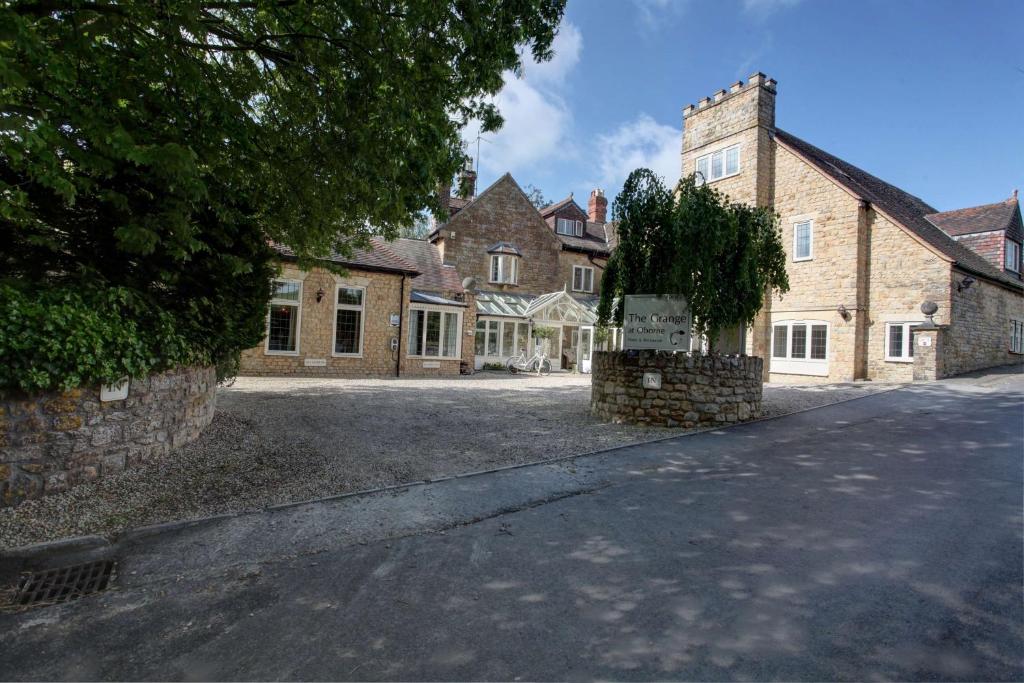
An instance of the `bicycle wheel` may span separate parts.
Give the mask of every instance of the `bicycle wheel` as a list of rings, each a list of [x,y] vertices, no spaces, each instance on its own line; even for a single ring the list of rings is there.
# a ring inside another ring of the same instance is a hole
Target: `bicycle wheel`
[[[515,374],[519,371],[515,364],[515,359],[509,359],[506,364],[507,371],[511,374]]]
[[[540,375],[550,375],[551,371],[551,362],[548,360],[544,360],[540,366]]]

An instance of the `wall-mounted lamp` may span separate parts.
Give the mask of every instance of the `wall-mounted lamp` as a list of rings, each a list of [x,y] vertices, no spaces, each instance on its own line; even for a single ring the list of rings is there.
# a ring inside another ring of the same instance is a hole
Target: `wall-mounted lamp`
[[[844,304],[840,304],[837,309],[838,315],[845,321],[849,321],[851,315],[847,308],[846,308]]]
[[[322,301],[326,294],[323,288],[319,288],[316,293],[316,302],[319,303]]]
[[[975,280],[974,278],[968,275],[957,285],[957,291],[960,292],[968,289],[974,284]]]

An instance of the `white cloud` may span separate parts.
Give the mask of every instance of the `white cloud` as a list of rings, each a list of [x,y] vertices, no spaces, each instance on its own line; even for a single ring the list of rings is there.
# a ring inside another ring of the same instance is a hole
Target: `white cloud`
[[[578,64],[583,45],[582,35],[577,27],[569,22],[563,22],[552,44],[554,55],[551,60],[538,63],[533,61],[527,52],[523,69],[525,79],[535,84],[559,85],[563,84],[569,72]]]
[[[743,8],[746,12],[763,16],[770,14],[776,11],[792,7],[800,3],[803,0],[743,0]]]
[[[583,46],[582,36],[578,28],[570,22],[563,22],[553,44],[554,56],[549,62],[536,63],[526,54],[522,78],[510,72],[505,74],[505,84],[494,100],[506,123],[495,133],[485,135],[480,147],[480,169],[486,173],[495,174],[524,169],[531,164],[551,156],[556,148],[565,147],[572,124],[571,109],[561,94],[566,78],[579,61]],[[463,133],[471,156],[477,154],[476,140],[477,127],[471,125]]]
[[[680,177],[682,133],[680,129],[657,122],[651,116],[642,113],[637,118],[621,125],[612,133],[599,136],[595,149],[600,150],[601,156],[597,163],[601,176],[597,185],[607,188],[618,188],[633,170],[643,167],[648,168],[663,177],[668,187],[673,187]]]
[[[689,0],[633,0],[633,4],[637,9],[637,16],[642,28],[650,30],[658,29],[665,25],[666,20],[674,18],[680,15],[685,7],[689,4]]]

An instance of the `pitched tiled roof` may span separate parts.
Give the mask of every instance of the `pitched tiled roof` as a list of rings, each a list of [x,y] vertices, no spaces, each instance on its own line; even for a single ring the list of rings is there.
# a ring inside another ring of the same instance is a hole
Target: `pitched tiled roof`
[[[574,198],[571,193],[569,196],[562,200],[552,203],[540,208],[539,211],[541,215],[546,217],[564,206],[574,202]],[[576,206],[582,210],[582,207]]]
[[[581,251],[606,256],[610,254],[611,249],[606,239],[605,224],[586,221],[584,225],[584,234],[580,237],[563,235],[555,233],[557,238],[563,243],[564,248],[574,251]]]
[[[1021,239],[1021,216],[1017,199],[1014,197],[1006,201],[927,215],[928,220],[948,234],[956,236],[992,231],[1006,231],[1012,238]]]
[[[857,197],[871,203],[875,209],[883,213],[921,240],[952,260],[958,267],[982,276],[1020,289],[1022,284],[967,247],[959,243],[930,222],[925,216],[937,213],[935,209],[920,199],[780,129],[776,129],[776,141],[814,166]]]
[[[508,254],[518,256],[522,256],[522,252],[511,243],[500,241],[490,246],[486,250],[488,254]]]
[[[334,251],[326,260],[357,269],[401,273],[413,275],[420,273],[417,267],[394,252],[388,242],[380,237],[370,237],[368,246],[353,248],[352,253],[349,257]],[[291,248],[285,245],[275,243],[270,245],[283,256],[289,258],[295,258],[295,253]]]
[[[453,266],[443,264],[437,246],[424,240],[400,238],[388,244],[390,250],[405,261],[414,265],[419,274],[412,282],[413,288],[419,291],[442,293],[448,292],[455,293],[462,293],[464,289],[461,282],[461,278]]]

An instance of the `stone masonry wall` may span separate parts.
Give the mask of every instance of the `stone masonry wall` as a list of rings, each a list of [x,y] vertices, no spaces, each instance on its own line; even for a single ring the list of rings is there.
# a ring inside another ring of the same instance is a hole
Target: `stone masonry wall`
[[[950,376],[988,367],[1024,362],[1024,355],[1010,352],[1011,318],[1024,322],[1024,294],[977,278],[971,286],[958,292],[956,286],[952,286],[952,308],[949,327],[945,332],[942,351],[941,376]],[[960,271],[954,271],[954,281],[960,282],[968,275]]]
[[[390,349],[390,339],[399,335],[399,327],[390,325],[390,315],[402,311],[402,276],[398,274],[351,270],[343,277],[322,268],[303,271],[285,262],[280,278],[302,281],[299,327],[298,351],[290,354],[267,353],[264,340],[258,346],[242,352],[240,374],[249,375],[340,376],[344,377],[395,376],[397,369],[397,355]],[[361,356],[333,356],[336,288],[339,284],[365,287],[363,345]],[[315,301],[319,288],[326,294],[320,302]],[[406,280],[405,293],[407,299],[412,285]],[[307,360],[325,365],[306,365]]]
[[[564,288],[571,293],[578,296],[599,296],[601,281],[606,263],[606,259],[600,258],[591,259],[588,255],[579,252],[561,251],[559,255],[560,278],[563,284],[559,285],[558,289]],[[573,290],[573,266],[581,266],[593,268],[593,287],[591,292],[577,292]]]
[[[67,392],[32,396],[0,395],[0,506],[15,505],[24,500],[60,491],[133,466],[150,457],[164,454],[195,439],[213,418],[217,382],[213,367],[193,367],[174,370],[130,381],[128,398],[104,403],[99,400],[99,387],[82,388]]]
[[[763,361],[758,357],[677,354],[649,351],[641,351],[635,355],[622,351],[597,351],[593,356],[591,409],[594,416],[611,421],[689,428],[699,426],[738,422],[758,417],[761,412]],[[643,375],[648,372],[661,374],[661,389],[643,388]]]
[[[442,244],[445,263],[454,264],[461,277],[476,277],[480,289],[520,294],[540,294],[561,290],[564,284],[559,265],[560,241],[510,176],[506,175],[468,206],[457,214],[440,230],[438,242]],[[514,285],[489,284],[490,255],[486,250],[500,240],[514,245],[522,254],[518,264],[518,283]]]

